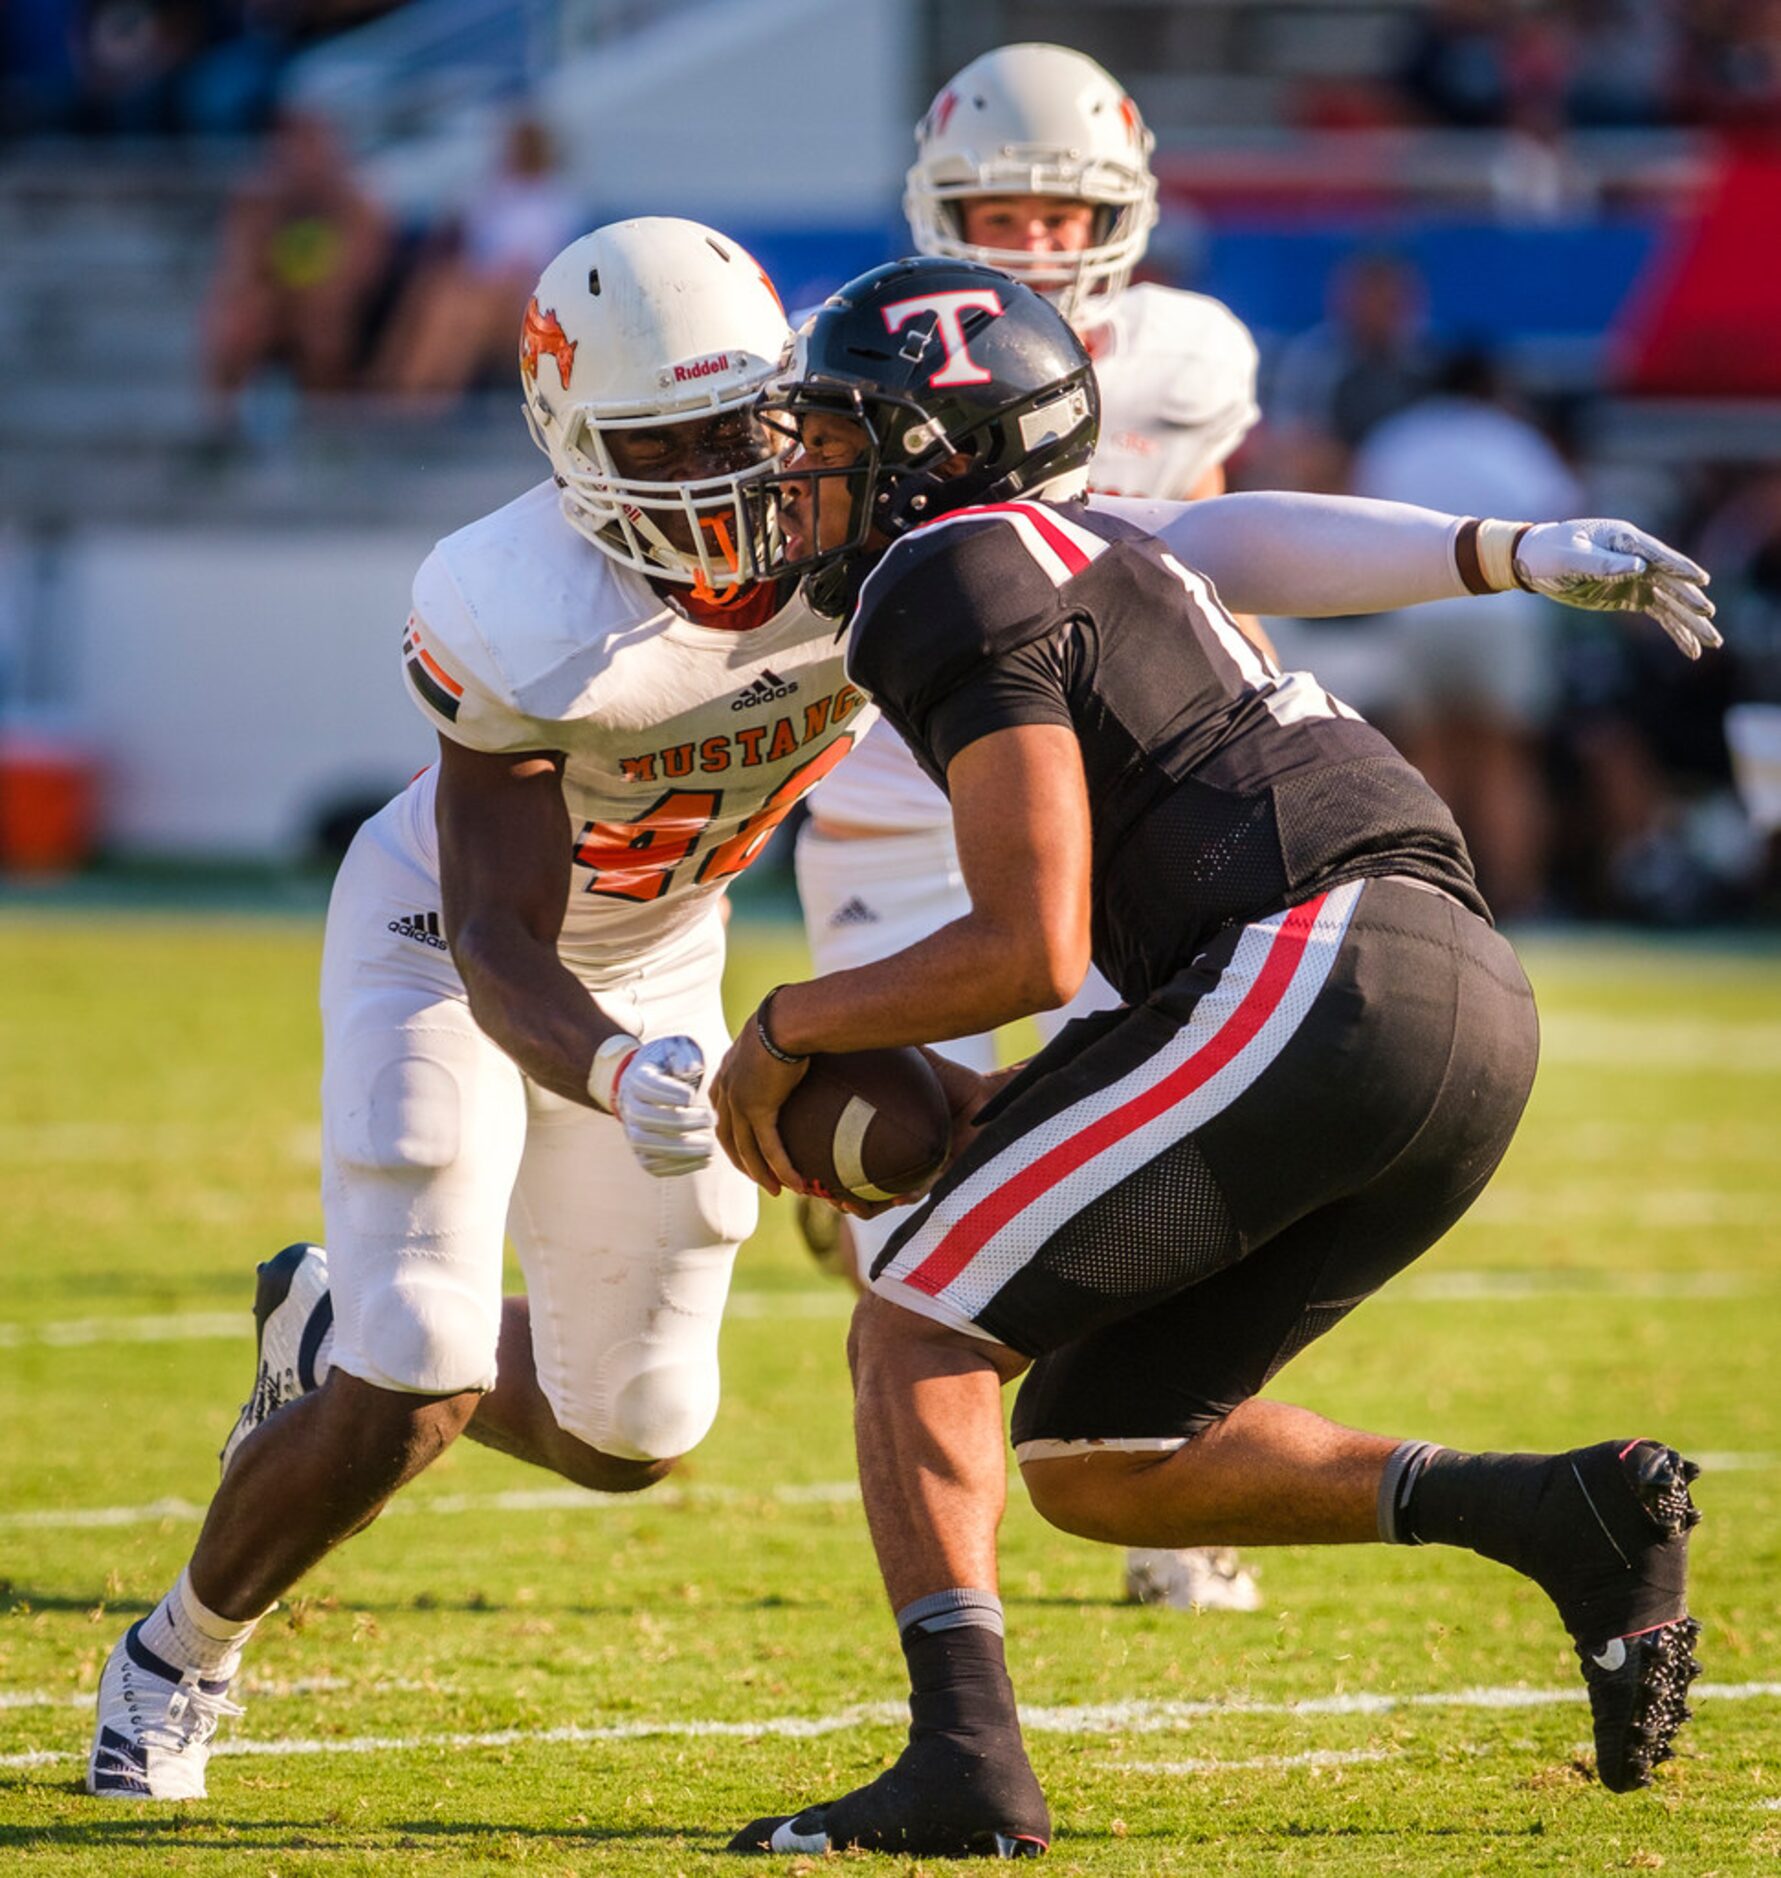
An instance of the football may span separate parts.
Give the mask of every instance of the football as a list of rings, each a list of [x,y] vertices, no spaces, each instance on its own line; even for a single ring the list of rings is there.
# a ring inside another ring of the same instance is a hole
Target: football
[[[945,1164],[951,1135],[950,1110],[938,1077],[921,1051],[910,1047],[812,1055],[805,1075],[779,1113],[779,1131],[789,1159],[802,1177],[826,1197],[851,1197],[870,1202],[887,1201],[921,1189]]]

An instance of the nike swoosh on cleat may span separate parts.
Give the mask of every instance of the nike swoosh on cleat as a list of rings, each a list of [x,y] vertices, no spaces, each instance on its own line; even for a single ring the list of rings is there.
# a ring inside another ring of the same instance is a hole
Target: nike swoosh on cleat
[[[795,1821],[788,1820],[775,1829],[768,1844],[768,1850],[775,1853],[798,1853],[825,1854],[829,1849],[829,1840],[825,1831],[801,1832],[795,1831]]]
[[[1602,1650],[1594,1654],[1591,1659],[1598,1668],[1609,1673],[1620,1670],[1627,1661],[1627,1649],[1623,1639],[1614,1638]]]

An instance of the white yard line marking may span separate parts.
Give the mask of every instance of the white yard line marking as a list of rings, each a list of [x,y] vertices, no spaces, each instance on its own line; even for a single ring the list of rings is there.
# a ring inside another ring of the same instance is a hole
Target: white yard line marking
[[[385,1510],[381,1519],[408,1516],[448,1516],[479,1512],[600,1511],[629,1506],[639,1510],[647,1503],[637,1495],[603,1494],[572,1486],[549,1488],[398,1497]],[[199,1520],[206,1510],[203,1505],[177,1497],[167,1497],[149,1503],[129,1506],[30,1510],[0,1514],[0,1530],[58,1530],[118,1527],[170,1519]],[[855,1480],[783,1484],[757,1491],[706,1485],[697,1488],[659,1487],[647,1495],[648,1508],[738,1504],[765,1498],[783,1505],[851,1504],[860,1498]]]
[[[1403,1750],[1327,1750],[1320,1749],[1293,1754],[1236,1759],[1197,1758],[1177,1761],[1117,1763],[1118,1771],[1172,1776],[1257,1770],[1284,1770],[1296,1768],[1319,1768],[1381,1762],[1400,1757]]]
[[[235,1693],[249,1700],[269,1700],[354,1692],[367,1695],[424,1691],[433,1694],[451,1693],[441,1684],[413,1679],[379,1679],[367,1682],[332,1675],[292,1679],[249,1679],[235,1687]],[[69,1707],[91,1711],[95,1700],[94,1690],[78,1691],[0,1691],[0,1711],[46,1707]]]
[[[37,1324],[0,1323],[0,1349],[30,1346],[70,1347],[96,1344],[174,1342],[228,1339],[251,1340],[253,1325],[252,1314],[246,1311],[194,1312],[158,1315],[99,1317]]]
[[[1551,1298],[1721,1299],[1770,1294],[1778,1288],[1765,1274],[1730,1271],[1620,1271],[1584,1268],[1557,1270],[1535,1268],[1412,1272],[1377,1293],[1381,1301],[1464,1302]],[[252,1339],[252,1315],[243,1310],[100,1316],[40,1323],[0,1322],[0,1349],[39,1346],[63,1348],[90,1345]],[[743,1291],[731,1295],[725,1315],[736,1321],[840,1320],[852,1314],[853,1294],[838,1285],[779,1292]],[[1775,1207],[1754,1197],[1658,1190],[1650,1195],[1652,1214],[1633,1223],[1680,1226],[1694,1205],[1718,1207],[1722,1225],[1749,1210],[1749,1223],[1769,1223]],[[1488,1193],[1470,1218],[1486,1225],[1557,1223],[1566,1218],[1600,1217],[1579,1203],[1546,1205],[1537,1192],[1509,1189],[1499,1204]],[[1590,1206],[1598,1208],[1617,1199],[1598,1192],[1589,1193]]]
[[[1488,1302],[1568,1298],[1598,1300],[1603,1298],[1712,1300],[1743,1297],[1770,1287],[1745,1274],[1730,1272],[1618,1272],[1582,1268],[1567,1270],[1430,1270],[1388,1283],[1368,1302]]]
[[[854,1504],[860,1497],[856,1480],[781,1484],[760,1491],[705,1484],[692,1489],[666,1485],[644,1496],[599,1493],[572,1486],[473,1493],[398,1496],[385,1510],[382,1518],[525,1512],[671,1509],[743,1505],[762,1498],[785,1506]],[[0,1530],[52,1531],[106,1529],[171,1520],[198,1521],[204,1516],[205,1505],[171,1495],[145,1504],[100,1507],[40,1509],[0,1513]],[[1781,1454],[1770,1452],[1703,1451],[1692,1456],[1708,1473],[1769,1471],[1781,1466]]]
[[[1509,1184],[1487,1189],[1465,1218],[1465,1223],[1486,1227],[1588,1225],[1637,1230],[1680,1230],[1716,1226],[1770,1227],[1777,1209],[1772,1193],[1701,1188],[1574,1183],[1521,1186]]]
[[[253,1328],[251,1312],[244,1310],[140,1315],[117,1315],[40,1323],[0,1322],[0,1349],[32,1346],[71,1347],[99,1344],[198,1341],[229,1339],[250,1342]],[[741,1319],[844,1318],[852,1314],[853,1294],[838,1286],[781,1293],[741,1292],[731,1295],[726,1312],[731,1318]]]
[[[822,1287],[780,1292],[754,1291],[732,1292],[726,1304],[726,1317],[735,1319],[844,1318],[851,1316],[856,1301],[851,1289],[838,1283]]]
[[[327,1739],[224,1739],[212,1751],[223,1756],[301,1756],[384,1753],[633,1741],[656,1738],[811,1739],[866,1726],[902,1727],[908,1720],[904,1703],[857,1704],[829,1716],[784,1716],[735,1721],[699,1719],[680,1721],[643,1720],[608,1725]],[[1022,1709],[1023,1727],[1036,1732],[1075,1736],[1169,1732],[1191,1722],[1226,1716],[1382,1715],[1405,1709],[1518,1709],[1578,1704],[1587,1698],[1580,1685],[1573,1689],[1484,1688],[1402,1695],[1350,1694],[1293,1702],[1253,1700],[1148,1702]],[[1781,1681],[1738,1684],[1695,1684],[1692,1700],[1781,1699]],[[26,1767],[82,1758],[75,1750],[33,1749],[0,1757],[0,1767]]]
[[[220,1144],[237,1142],[237,1135],[226,1118],[213,1121],[165,1122],[117,1121],[57,1121],[0,1123],[0,1164],[163,1162],[217,1149]],[[276,1139],[285,1159],[302,1166],[320,1164],[320,1125],[285,1129]]]
[[[1781,1024],[1685,1019],[1626,1018],[1559,1012],[1541,1019],[1540,1055],[1543,1064],[1623,1066],[1655,1076],[1662,1071],[1677,1069],[1758,1076],[1781,1075]]]

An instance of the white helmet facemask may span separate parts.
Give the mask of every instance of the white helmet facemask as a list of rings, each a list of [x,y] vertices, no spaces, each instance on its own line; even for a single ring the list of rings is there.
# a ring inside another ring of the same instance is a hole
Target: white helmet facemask
[[[906,175],[905,210],[918,251],[996,267],[1047,295],[1076,326],[1092,322],[1098,302],[1108,301],[1128,284],[1157,218],[1156,183],[1148,162],[1154,141],[1132,101],[1105,70],[1082,54],[1052,45],[1017,44],[990,51],[968,65],[941,91],[917,128],[917,160]],[[1037,195],[1088,203],[1098,211],[1090,245],[1076,252],[1038,255],[972,243],[964,239],[962,207],[972,199]]]
[[[604,227],[570,245],[545,269],[522,325],[520,356],[528,422],[552,466],[566,519],[593,544],[626,567],[710,597],[771,576],[779,548],[775,509],[767,482],[785,446],[755,414],[760,394],[782,368],[791,339],[777,295],[756,262],[739,245],[699,224],[672,218],[645,218]],[[622,470],[613,444],[621,435],[643,433],[634,447],[617,444],[632,466]],[[650,450],[660,453],[661,475],[651,475]]]

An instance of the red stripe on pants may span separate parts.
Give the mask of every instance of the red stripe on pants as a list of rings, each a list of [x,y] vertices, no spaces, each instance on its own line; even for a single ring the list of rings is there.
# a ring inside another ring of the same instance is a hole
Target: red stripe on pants
[[[1253,1040],[1281,1003],[1302,957],[1316,919],[1328,896],[1320,895],[1288,911],[1252,984],[1222,1025],[1189,1058],[1156,1083],[1048,1151],[983,1198],[951,1228],[904,1282],[929,1295],[938,1295],[998,1231],[1044,1193],[1127,1136],[1186,1099],[1232,1061]]]

